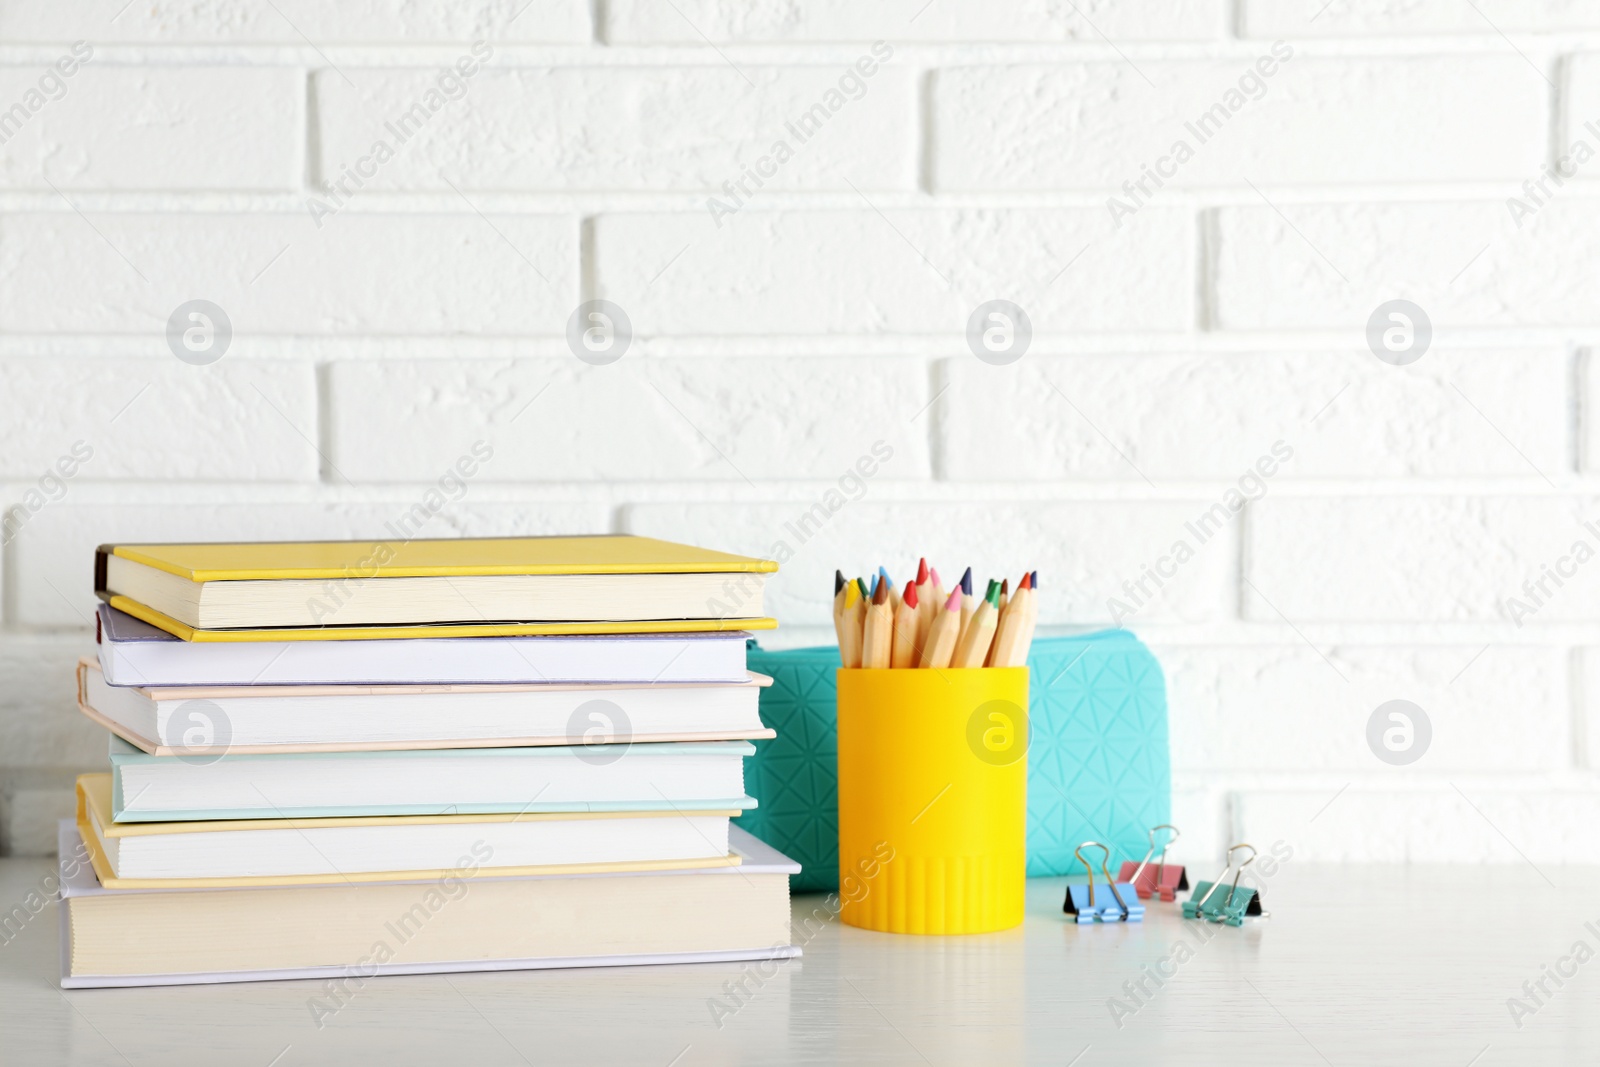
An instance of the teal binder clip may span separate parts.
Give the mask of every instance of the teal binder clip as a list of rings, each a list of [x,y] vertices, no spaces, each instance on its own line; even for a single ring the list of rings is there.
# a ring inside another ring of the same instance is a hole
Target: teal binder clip
[[[1189,900],[1182,904],[1182,913],[1185,919],[1195,919],[1237,927],[1242,926],[1247,918],[1269,919],[1270,914],[1262,909],[1260,895],[1256,889],[1238,885],[1244,869],[1256,859],[1257,850],[1246,842],[1231,846],[1227,851],[1227,866],[1215,882],[1199,882]],[[1236,867],[1232,860],[1233,852],[1247,848],[1251,855]],[[1225,895],[1217,896],[1219,891],[1231,870],[1234,875]]]
[[[1111,876],[1108,869],[1110,854],[1109,846],[1090,840],[1079,845],[1073,852],[1088,872],[1088,885],[1069,885],[1063,907],[1064,913],[1074,916],[1077,924],[1091,924],[1097,922],[1142,922],[1146,909],[1139,901],[1131,883],[1118,884]],[[1103,853],[1101,868],[1110,899],[1102,896],[1097,900],[1092,865],[1082,855],[1082,848],[1100,848]]]

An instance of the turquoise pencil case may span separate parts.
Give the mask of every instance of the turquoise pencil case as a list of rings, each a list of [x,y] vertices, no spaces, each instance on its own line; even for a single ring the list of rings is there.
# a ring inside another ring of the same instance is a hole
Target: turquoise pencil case
[[[1098,840],[1112,848],[1111,864],[1144,857],[1149,828],[1170,819],[1170,768],[1165,683],[1160,667],[1150,650],[1127,630],[1107,630],[1084,635],[1035,639],[1030,652],[1027,867],[1029,877],[1082,873],[1072,850],[1085,840]],[[754,742],[757,752],[746,764],[746,788],[760,803],[741,817],[740,826],[802,863],[802,872],[790,878],[793,891],[826,891],[838,888],[837,740],[835,674],[841,662],[834,646],[768,652],[752,640],[747,656],[749,669],[773,676],[774,684],[761,692],[760,716],[777,737]]]

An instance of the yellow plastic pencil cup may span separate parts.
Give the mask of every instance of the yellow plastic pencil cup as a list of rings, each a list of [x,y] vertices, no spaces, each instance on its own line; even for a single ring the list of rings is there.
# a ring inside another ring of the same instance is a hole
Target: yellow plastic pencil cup
[[[1024,917],[1028,674],[1027,667],[954,669],[840,669],[837,674],[839,835],[841,919],[850,925],[883,932],[922,934],[967,934],[1003,930],[1019,925]]]

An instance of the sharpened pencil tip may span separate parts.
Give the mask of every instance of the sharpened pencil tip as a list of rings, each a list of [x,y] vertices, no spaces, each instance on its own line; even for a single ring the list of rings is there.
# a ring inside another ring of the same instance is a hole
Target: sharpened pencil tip
[[[836,596],[845,586],[845,580],[841,570],[836,569],[834,592]]]
[[[951,592],[946,605],[946,611],[959,611],[962,605],[962,590],[958,587]]]
[[[929,568],[925,557],[919,559],[919,565],[915,584],[921,585],[926,583],[929,579]]]
[[[872,601],[874,606],[886,604],[888,603],[889,582],[879,580],[875,582],[875,586]]]
[[[973,584],[972,571],[970,566],[966,568],[959,585],[962,591],[966,595],[972,595]]]

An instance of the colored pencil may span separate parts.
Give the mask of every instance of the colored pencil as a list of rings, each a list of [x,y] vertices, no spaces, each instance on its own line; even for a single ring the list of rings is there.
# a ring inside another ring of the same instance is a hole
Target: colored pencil
[[[929,588],[922,592],[921,599],[924,605],[925,615],[921,621],[923,642],[925,643],[935,621],[946,602],[948,594],[943,585],[936,568],[929,567]]]
[[[832,604],[832,616],[837,634],[840,628],[846,593],[846,582],[841,571],[836,569],[834,596]]]
[[[1021,666],[1025,665],[1038,620],[1039,609],[1037,575],[1037,570],[1029,575],[1029,592],[1026,612],[1019,621],[1019,635],[1016,642],[1016,648],[1010,659],[1009,666]]]
[[[1009,579],[1003,578],[1000,583],[1000,589],[998,601],[995,637],[991,644],[984,663],[984,667],[992,667],[1000,665],[996,658],[996,653],[999,643],[999,636],[1007,615],[1010,601],[1009,588]]]
[[[926,635],[936,609],[942,602],[936,602],[930,573],[925,556],[919,560],[917,577],[914,583],[917,591],[917,646],[919,650]]]
[[[1001,613],[994,642],[989,656],[988,665],[998,667],[1021,666],[1026,658],[1026,648],[1021,642],[1027,615],[1031,606],[1031,578],[1025,574],[1020,582],[1017,590]]]
[[[854,669],[861,667],[862,647],[862,602],[858,582],[851,582],[846,585],[844,604],[842,608],[838,636],[842,667]]]
[[[994,638],[998,617],[999,583],[991,580],[984,599],[979,603],[958,642],[951,666],[957,668],[977,668],[983,666]]]
[[[970,565],[965,571],[959,584],[962,594],[961,625],[961,631],[964,635],[976,610],[978,603],[977,599],[973,596],[973,579]]]
[[[920,558],[916,576],[897,588],[885,566],[864,578],[846,579],[840,569],[835,572],[832,614],[843,667],[854,669],[1025,667],[1038,619],[1038,571],[1025,572],[1014,588],[1008,579],[988,580],[982,597],[974,596],[972,568],[966,568],[959,583],[946,596],[937,570]]]
[[[959,636],[961,593],[958,589],[953,591],[932,625],[918,664],[922,668],[942,669],[949,666]]]
[[[901,604],[895,614],[890,666],[894,668],[909,668],[915,666],[918,651],[919,629],[919,601],[916,583],[907,581]]]
[[[890,605],[888,581],[879,580],[870,605],[866,610],[862,640],[861,666],[866,669],[881,669],[890,667],[894,616]]]

